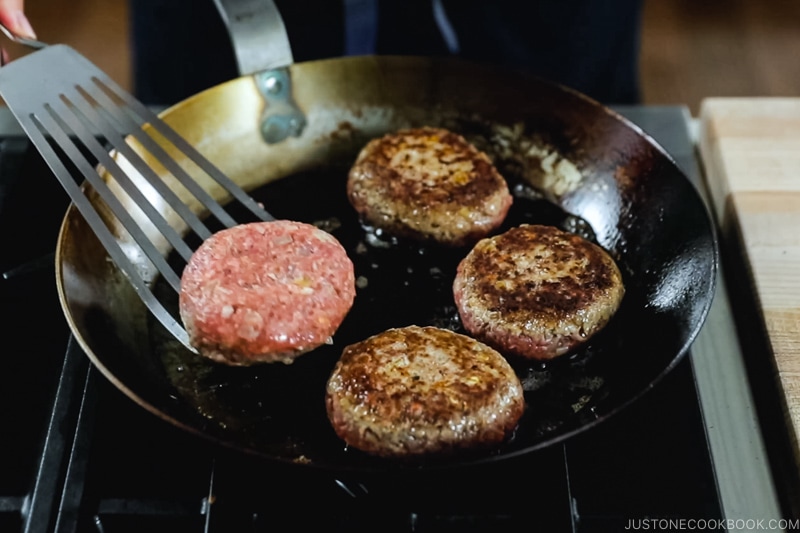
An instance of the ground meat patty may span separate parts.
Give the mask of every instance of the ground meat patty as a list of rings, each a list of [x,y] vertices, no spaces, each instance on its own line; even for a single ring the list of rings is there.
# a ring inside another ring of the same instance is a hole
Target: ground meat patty
[[[523,390],[519,380],[506,360],[495,350],[467,336],[434,327],[408,327],[389,330],[347,347],[336,365],[327,385],[326,401],[328,416],[337,434],[350,446],[378,456],[411,458],[450,453],[455,451],[495,446],[504,441],[515,428],[524,410]]]
[[[471,244],[489,234],[502,223],[512,203],[507,184],[495,168],[486,154],[478,150],[461,136],[443,129],[426,127],[402,130],[371,141],[363,148],[349,174],[347,191],[350,202],[366,223],[400,237],[431,241],[456,246]]]
[[[220,362],[237,365],[276,361],[291,362],[295,357],[329,341],[351,307],[355,296],[354,268],[342,245],[332,236],[312,225],[289,221],[274,221],[239,225],[216,233],[202,243],[185,267],[181,280],[180,315],[190,337],[191,344],[203,355]]]
[[[522,225],[497,236],[481,240],[459,264],[453,287],[455,301],[464,327],[472,335],[505,353],[541,360],[550,359],[569,352],[586,341],[605,326],[620,305],[624,292],[621,274],[613,259],[600,247],[581,237],[549,226],[535,225]]]

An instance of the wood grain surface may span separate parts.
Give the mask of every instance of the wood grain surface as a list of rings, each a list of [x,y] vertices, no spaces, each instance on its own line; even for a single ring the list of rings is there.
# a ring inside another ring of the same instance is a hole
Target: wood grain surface
[[[783,410],[796,460],[800,465],[800,451],[797,436],[800,431],[800,98],[708,98],[701,103],[699,145],[714,209],[724,236],[735,229],[745,266],[766,331],[770,354],[773,358],[775,379],[783,400]]]

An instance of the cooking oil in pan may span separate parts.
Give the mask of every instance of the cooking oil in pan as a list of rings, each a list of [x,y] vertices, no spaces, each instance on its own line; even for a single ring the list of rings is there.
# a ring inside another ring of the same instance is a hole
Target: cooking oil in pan
[[[330,459],[331,454],[345,453],[327,421],[324,402],[325,382],[344,347],[390,328],[412,325],[432,325],[464,333],[453,298],[452,285],[457,265],[470,248],[449,248],[406,241],[362,224],[346,197],[347,168],[334,167],[301,173],[268,184],[251,193],[275,218],[309,222],[331,233],[343,244],[354,264],[357,283],[355,304],[330,343],[302,356],[291,365],[273,364],[241,368],[215,364],[183,349],[153,320],[155,351],[179,397],[209,421],[223,439],[233,439],[238,445],[275,457],[301,461]],[[549,434],[567,427],[578,426],[605,393],[603,372],[592,362],[604,355],[591,344],[580,351],[548,363],[533,363],[509,356],[525,388],[528,408],[510,447],[546,439]],[[500,231],[525,223],[553,225],[595,241],[590,225],[552,203],[528,185],[509,180],[515,201]],[[245,221],[246,214],[231,212],[236,220]]]

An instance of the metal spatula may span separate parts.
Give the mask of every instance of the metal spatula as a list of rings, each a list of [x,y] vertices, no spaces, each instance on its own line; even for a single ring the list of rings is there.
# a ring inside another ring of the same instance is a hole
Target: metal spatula
[[[98,68],[75,50],[65,45],[52,45],[41,49],[0,68],[0,94],[119,269],[123,272],[147,307],[172,335],[190,349],[188,335],[180,323],[158,299],[87,196],[86,191],[76,180],[84,179],[99,195],[113,214],[176,293],[180,292],[180,274],[172,267],[120,201],[90,159],[95,159],[137,205],[178,254],[188,261],[193,251],[153,204],[168,204],[201,240],[211,236],[210,230],[125,140],[130,135],[148,152],[226,228],[238,224],[168,152],[177,149],[232,196],[233,200],[244,206],[260,220],[272,220],[271,216],[243,190],[151,111],[123,90]],[[135,179],[109,151],[108,144],[136,171]],[[142,178],[149,184],[147,192],[135,183]],[[147,132],[158,134],[158,141]],[[171,145],[168,150],[164,144],[165,139]]]

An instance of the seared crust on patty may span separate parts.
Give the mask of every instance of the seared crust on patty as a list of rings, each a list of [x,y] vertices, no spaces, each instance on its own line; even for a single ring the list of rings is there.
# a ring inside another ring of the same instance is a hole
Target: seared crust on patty
[[[345,348],[327,384],[326,405],[329,418],[336,433],[349,445],[371,454],[387,457],[416,457],[498,445],[506,439],[515,428],[524,410],[523,390],[520,381],[506,360],[495,350],[467,336],[434,327],[410,327],[391,329]]]
[[[624,295],[622,276],[614,261],[605,250],[584,238],[550,226],[534,225],[521,225],[502,234],[480,241],[459,264],[453,286],[454,296],[463,325],[470,334],[505,353],[541,360],[550,359],[569,352],[585,342],[605,326],[617,310]]]
[[[347,191],[350,202],[366,223],[400,237],[431,241],[454,246],[470,244],[488,235],[502,223],[512,203],[507,184],[485,153],[478,150],[461,136],[445,129],[425,127],[398,131],[371,141],[362,149],[349,173]]]
[[[328,341],[351,308],[355,295],[354,267],[341,244],[331,235],[309,224],[284,220],[239,225],[216,233],[204,241],[192,256],[182,274],[179,304],[180,314],[192,344],[200,354],[219,362],[235,365],[280,361],[286,363]]]

